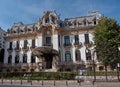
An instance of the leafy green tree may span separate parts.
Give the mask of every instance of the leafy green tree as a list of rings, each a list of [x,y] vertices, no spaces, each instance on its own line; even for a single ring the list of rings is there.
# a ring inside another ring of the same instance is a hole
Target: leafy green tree
[[[120,62],[119,59],[118,55],[119,49],[118,51],[118,46],[120,46],[120,28],[116,21],[116,20],[110,18],[104,17],[102,17],[99,21],[98,25],[95,27],[95,33],[94,31],[95,36],[94,38],[95,42],[97,55],[98,61],[102,62],[105,66],[106,73],[107,71],[107,66],[109,65],[112,67],[110,68],[115,68],[115,67],[117,64],[117,62]]]

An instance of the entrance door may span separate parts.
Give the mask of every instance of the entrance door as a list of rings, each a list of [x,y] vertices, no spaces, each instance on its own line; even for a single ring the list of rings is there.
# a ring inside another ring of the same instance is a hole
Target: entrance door
[[[45,57],[46,65],[46,69],[52,69],[52,62],[53,58],[52,55],[48,55]]]

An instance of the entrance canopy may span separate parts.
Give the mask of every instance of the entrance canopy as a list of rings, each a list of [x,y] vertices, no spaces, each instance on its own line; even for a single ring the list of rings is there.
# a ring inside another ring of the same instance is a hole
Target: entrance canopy
[[[58,51],[54,49],[49,47],[44,46],[42,47],[38,47],[34,49],[32,53],[36,56],[39,57],[47,55],[58,55]]]

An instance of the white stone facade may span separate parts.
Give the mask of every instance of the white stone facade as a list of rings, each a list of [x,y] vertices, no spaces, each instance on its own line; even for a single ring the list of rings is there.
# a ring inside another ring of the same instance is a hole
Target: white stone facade
[[[61,21],[59,16],[57,15],[55,11],[46,11],[43,16],[38,22],[34,24],[24,25],[22,22],[16,23],[8,30],[5,39],[6,37],[5,47],[5,51],[3,71],[33,71],[38,71],[42,70],[47,71],[72,71],[77,70],[81,68],[94,68],[92,67],[93,61],[93,56],[95,56],[95,59],[97,63],[96,57],[97,56],[93,55],[94,45],[93,36],[94,38],[94,27],[98,24],[98,20],[101,18],[101,14],[98,12],[90,12],[88,16],[84,16],[73,18],[66,19],[63,21]],[[34,48],[41,47],[43,46],[47,46],[54,49],[58,51],[59,55],[60,56],[51,56],[49,57],[48,55],[42,60],[33,55],[32,52]],[[45,61],[45,63],[44,64],[41,62]],[[40,66],[42,66],[41,68],[40,70]]]

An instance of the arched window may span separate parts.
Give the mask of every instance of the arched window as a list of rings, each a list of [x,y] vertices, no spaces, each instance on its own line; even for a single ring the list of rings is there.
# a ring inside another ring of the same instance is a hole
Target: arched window
[[[27,54],[24,54],[23,57],[23,63],[27,63]]]
[[[35,55],[32,54],[31,59],[31,63],[35,63],[36,59]]]
[[[55,23],[55,19],[56,19],[53,15],[52,17],[52,22]]]
[[[86,54],[86,60],[91,60],[91,51],[88,49],[85,50]]]
[[[15,63],[19,63],[19,55],[18,53],[15,57]]]
[[[49,23],[49,18],[46,18],[45,21],[45,23]]]
[[[81,61],[81,54],[79,50],[77,50],[76,49],[75,54],[76,61]]]
[[[67,62],[71,61],[71,55],[70,51],[66,51],[65,54],[65,61]]]
[[[12,63],[12,55],[9,55],[8,59],[8,63]]]

